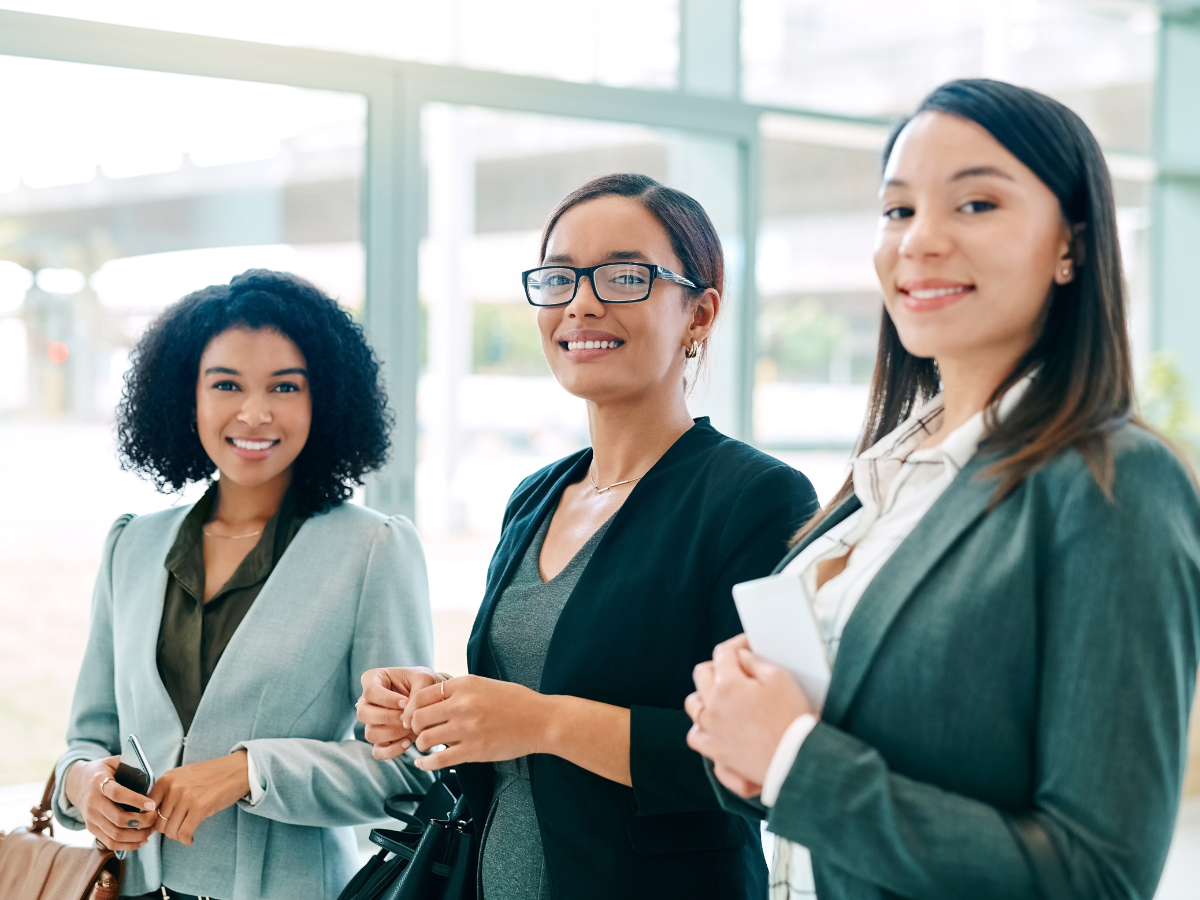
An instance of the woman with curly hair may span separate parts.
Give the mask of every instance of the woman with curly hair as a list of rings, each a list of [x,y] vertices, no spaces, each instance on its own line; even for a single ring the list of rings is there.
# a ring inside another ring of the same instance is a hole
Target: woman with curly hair
[[[251,269],[229,283],[196,291],[168,309],[148,330],[136,349],[117,417],[121,466],[150,478],[164,493],[207,479],[210,488],[198,502],[141,517],[120,516],[108,536],[94,595],[90,635],[71,710],[67,751],[58,763],[55,813],[68,828],[89,830],[107,847],[126,852],[125,897],[293,898],[335,896],[356,868],[356,844],[348,826],[384,818],[383,799],[394,793],[420,791],[430,780],[405,758],[380,764],[352,733],[359,672],[403,658],[418,666],[432,662],[432,636],[423,553],[411,522],[346,503],[354,486],[386,460],[390,419],[375,357],[353,318],[312,285],[290,274]],[[135,734],[158,781],[144,797],[114,781],[119,752]]]

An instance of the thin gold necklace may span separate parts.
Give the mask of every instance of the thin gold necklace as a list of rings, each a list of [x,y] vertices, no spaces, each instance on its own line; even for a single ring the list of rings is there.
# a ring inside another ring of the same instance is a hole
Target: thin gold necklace
[[[202,533],[204,536],[222,539],[242,539],[261,535],[265,529],[260,529],[254,532],[241,535],[230,535],[232,536],[214,534],[206,529],[202,529]]]
[[[617,482],[606,487],[602,488],[597,485],[589,470],[589,481],[598,494],[604,493],[616,487],[637,482],[641,480],[644,476],[639,476],[635,478]]]

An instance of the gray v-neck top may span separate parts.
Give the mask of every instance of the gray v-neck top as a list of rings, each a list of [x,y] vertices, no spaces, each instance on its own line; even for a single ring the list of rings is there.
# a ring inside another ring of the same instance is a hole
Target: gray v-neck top
[[[558,618],[612,519],[607,520],[588,540],[560,573],[546,583],[542,581],[539,563],[541,549],[553,517],[553,509],[545,517],[512,580],[496,604],[487,636],[491,655],[501,679],[539,691],[544,663]],[[480,858],[480,886],[484,900],[551,900],[551,891],[532,794],[527,757],[495,763],[496,777],[493,799],[484,830]]]

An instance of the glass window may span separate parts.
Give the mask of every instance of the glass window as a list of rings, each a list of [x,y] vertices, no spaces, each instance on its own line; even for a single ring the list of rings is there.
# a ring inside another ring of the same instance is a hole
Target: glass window
[[[483,592],[486,568],[498,536],[506,501],[522,478],[589,443],[585,403],[565,392],[553,378],[544,357],[534,309],[524,296],[519,273],[538,264],[540,229],[552,210],[567,193],[594,177],[615,172],[639,172],[690,192],[706,206],[725,242],[730,261],[728,283],[737,286],[739,250],[738,149],[728,142],[626,125],[428,103],[422,117],[424,166],[427,177],[427,233],[420,248],[420,294],[425,335],[419,394],[419,462],[417,474],[417,517],[428,559],[435,618],[460,639],[461,655]],[[732,398],[732,377],[723,357],[733,346],[722,334],[715,339],[711,370],[689,399],[695,415],[723,409]],[[461,671],[465,663],[456,659],[450,671]],[[726,295],[735,304],[735,289]]]
[[[142,0],[3,0],[2,8],[147,28],[541,76],[571,81],[661,89],[675,86],[678,58],[679,0],[442,0],[345,0],[333,10],[327,2],[270,0],[211,0],[202,4],[176,4]]]
[[[907,114],[928,91],[944,81],[961,77],[992,77],[1028,86],[1058,98],[1080,113],[1107,149],[1149,151],[1152,86],[1155,68],[1158,15],[1151,5],[1137,2],[1065,2],[1061,0],[919,0],[902,4],[877,0],[849,4],[820,0],[748,0],[743,6],[744,94],[751,101],[856,115],[894,117]]]
[[[197,288],[224,281],[250,267],[284,268],[305,275],[357,313],[363,302],[364,266],[359,213],[367,104],[361,96],[0,56],[0,82],[22,88],[0,93],[0,330],[0,668],[4,700],[0,704],[0,783],[43,782],[62,747],[70,698],[86,638],[92,588],[106,531],[118,514],[151,512],[177,502],[117,467],[112,418],[131,350],[147,323],[168,304]],[[28,813],[18,809],[0,827],[18,824]]]

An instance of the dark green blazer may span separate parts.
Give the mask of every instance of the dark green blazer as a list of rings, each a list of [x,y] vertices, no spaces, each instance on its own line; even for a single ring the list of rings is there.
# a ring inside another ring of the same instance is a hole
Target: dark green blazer
[[[769,810],[717,788],[726,808],[767,819],[770,830],[810,848],[819,898],[1152,898],[1172,836],[1186,758],[1187,727],[1200,648],[1200,508],[1187,474],[1170,452],[1146,431],[1128,424],[1110,436],[1115,463],[1114,499],[1106,500],[1079,454],[1068,451],[1040,470],[989,513],[994,484],[979,478],[987,460],[976,459],[961,472],[870,584],[845,627],[822,719],[802,746],[775,805]],[[808,537],[814,539],[860,506],[852,496]]]
[[[540,692],[582,697],[631,709],[630,788],[549,754],[528,757],[533,798],[554,897],[566,900],[684,897],[757,900],[765,896],[767,873],[757,825],[722,810],[707,781],[702,759],[685,745],[691,722],[683,708],[695,665],[711,657],[713,645],[742,631],[730,592],[734,583],[767,575],[796,529],[818,509],[809,480],[789,465],[719,433],[701,419],[659,459],[617,512],[558,618],[544,663]],[[473,673],[496,677],[487,636],[495,606],[519,566],[544,517],[554,511],[565,486],[584,480],[592,457],[590,448],[559,461],[524,480],[510,499],[500,540],[489,569],[486,592],[468,644],[468,668]],[[474,818],[482,825],[492,802],[494,766],[472,763],[456,768]]]

